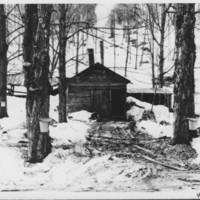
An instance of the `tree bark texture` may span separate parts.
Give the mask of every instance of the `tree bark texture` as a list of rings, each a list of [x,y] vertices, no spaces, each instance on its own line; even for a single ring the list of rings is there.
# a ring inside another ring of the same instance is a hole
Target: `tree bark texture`
[[[147,31],[148,38],[150,49],[150,57],[151,61],[152,75],[152,87],[155,88],[155,62],[154,47],[155,46],[154,43],[155,42],[154,37],[154,28],[152,19],[150,14],[150,10],[148,6],[149,12],[149,16],[148,14],[147,19],[149,22],[149,26],[147,23],[146,26],[147,28],[148,26]]]
[[[0,6],[0,44],[0,118],[8,117],[7,110],[7,97],[6,93],[7,87],[7,62],[8,64],[7,58],[7,54],[8,46],[6,42],[6,17],[5,13],[4,6],[2,3]]]
[[[79,37],[79,33],[80,35],[79,31],[77,31],[77,38],[76,51],[76,74],[78,74],[79,64],[79,52],[80,44],[79,39],[80,41]],[[77,30],[80,30],[79,29],[79,25],[76,26],[78,26]]]
[[[60,16],[59,21],[59,60],[59,122],[67,122],[66,113],[66,71],[65,66],[66,48],[65,29],[66,14],[66,10],[65,5],[59,5]]]
[[[28,153],[28,158],[30,162],[37,162],[42,161],[45,156],[47,156],[51,149],[49,133],[41,133],[39,125],[39,118],[49,118],[49,95],[50,91],[49,74],[49,46],[50,26],[50,22],[52,9],[52,5],[46,4],[40,4],[36,5],[26,5],[26,15],[29,16],[25,24],[24,47],[24,60],[28,62],[31,60],[31,64],[30,69],[26,69],[28,75],[25,79],[28,92],[27,93],[27,111],[29,148]],[[29,47],[28,48],[28,44],[32,47],[32,51],[27,52]],[[29,13],[32,8],[32,15],[29,15]],[[32,29],[30,28],[32,23]]]
[[[100,42],[100,54],[101,60],[101,64],[104,65],[104,42],[102,39]]]
[[[178,12],[176,16],[176,51],[175,70],[174,74],[175,78],[174,93],[174,115],[175,119],[174,126],[174,144],[189,144],[190,140],[188,126],[188,122],[187,117],[194,117],[194,67],[196,56],[196,48],[194,40],[195,36],[194,35],[195,17],[194,12],[195,7],[194,4],[177,4],[177,10]]]
[[[152,87],[155,88],[155,61],[154,48],[155,44],[154,46],[154,41],[152,37],[150,40],[150,49],[151,61],[152,75]]]
[[[138,31],[137,29],[136,36],[136,49],[135,62],[135,69],[137,69],[138,61],[138,47],[139,49],[138,45],[139,41],[138,43]]]
[[[127,77],[127,73],[128,63],[129,53],[130,39],[130,30],[128,30],[127,37],[128,37],[127,42],[127,47],[126,54],[125,67],[125,72],[124,76]]]
[[[160,39],[160,48],[159,63],[159,87],[162,88],[164,83],[163,82],[164,62],[164,47],[165,31],[166,15],[165,8],[166,10],[166,5],[164,4],[160,5],[162,6],[161,17],[160,35],[161,36]]]
[[[25,26],[23,44],[23,58],[25,63],[30,63],[30,65],[26,66],[23,67],[24,75],[25,79],[24,85],[25,85],[27,89],[26,106],[27,130],[29,134],[31,131],[30,116],[31,118],[33,104],[34,100],[34,95],[29,89],[31,85],[31,83],[34,78],[34,70],[32,62],[33,56],[34,51],[33,51],[35,44],[34,37],[36,34],[38,19],[37,12],[38,12],[37,8],[37,4],[26,4],[25,6],[24,25]],[[29,156],[30,158],[33,153],[31,152],[35,152],[36,155],[37,143],[37,138],[35,138],[35,143],[30,137],[29,139]]]

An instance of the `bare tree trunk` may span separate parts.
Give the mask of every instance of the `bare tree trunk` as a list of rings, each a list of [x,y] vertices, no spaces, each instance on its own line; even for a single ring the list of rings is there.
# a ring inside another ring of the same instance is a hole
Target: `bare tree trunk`
[[[164,4],[160,5],[162,6],[161,19],[161,23],[160,32],[161,36],[160,41],[160,48],[159,63],[159,72],[160,70],[159,77],[159,87],[162,88],[164,83],[163,82],[163,76],[164,60],[164,44],[165,28],[166,18],[166,14],[165,9],[166,11],[166,5]]]
[[[150,9],[149,10],[149,14],[147,18],[149,22],[149,26],[148,24],[145,25],[150,27],[147,27],[150,29],[147,29],[148,39],[150,47],[150,54],[151,60],[152,76],[152,87],[155,88],[155,67],[154,58],[155,60],[154,56],[155,58],[154,53],[154,29],[153,22],[151,18]],[[151,38],[150,36],[151,33]],[[150,35],[149,33],[150,31]]]
[[[29,96],[27,96],[28,120],[28,137],[29,141],[28,162],[39,162],[43,160],[43,158],[49,154],[51,150],[51,147],[49,133],[44,133],[40,132],[39,122],[39,118],[49,118],[49,95],[50,91],[49,74],[49,65],[50,61],[49,54],[49,44],[50,26],[50,22],[52,9],[52,5],[46,4],[41,4],[29,7],[27,6],[26,14],[28,15],[31,9],[34,9],[32,18],[29,16],[32,20],[28,26],[30,28],[32,22],[33,27],[37,25],[36,31],[34,34],[35,28],[33,28],[34,37],[34,41],[33,46],[29,45],[32,47],[33,51],[28,57],[26,50],[23,58],[29,60],[32,55],[31,70],[30,79],[25,79],[28,80],[27,87]],[[25,41],[24,45],[28,43],[27,35],[25,34]],[[29,33],[31,39],[30,42],[31,42],[33,36]],[[36,9],[38,9],[37,16],[36,13]]]
[[[8,46],[6,42],[6,18],[4,6],[2,3],[0,6],[0,44],[0,118],[8,117],[7,110],[7,96],[6,92],[7,90],[7,65],[8,63],[7,58],[7,54]]]
[[[150,51],[151,57],[152,71],[152,87],[155,88],[155,69],[154,56],[155,58],[154,53],[154,41],[152,38],[151,43],[152,41],[151,48],[151,53]]]
[[[178,12],[176,16],[176,51],[175,70],[174,101],[174,115],[175,119],[174,126],[174,144],[189,144],[190,140],[188,126],[188,122],[187,117],[194,117],[194,67],[196,56],[196,48],[194,40],[195,36],[194,37],[195,17],[194,12],[195,8],[195,4],[177,4],[177,10]]]
[[[60,14],[59,23],[59,62],[59,122],[67,122],[66,113],[66,71],[65,67],[66,47],[65,30],[66,12],[65,5],[63,4],[64,5],[59,5]]]
[[[126,55],[125,68],[125,72],[124,76],[127,77],[127,69],[128,63],[129,53],[130,39],[130,32],[128,29],[128,31],[127,38],[128,36],[127,45]]]
[[[136,51],[135,64],[135,69],[137,69],[138,59],[138,31],[137,29],[136,36]]]
[[[79,39],[79,30],[77,33],[77,40],[76,53],[76,74],[78,74],[79,60],[79,48],[80,44]],[[79,25],[77,25],[78,27],[78,31],[79,29]]]
[[[152,74],[152,87],[155,88],[155,70],[154,55],[154,40],[152,36],[151,39],[148,33],[148,28],[147,30],[148,40],[149,42],[150,50],[149,54],[150,53],[151,64]],[[152,31],[154,31],[153,29]]]
[[[144,50],[145,45],[146,41],[146,39],[147,29],[145,27],[145,30],[143,42],[144,42],[143,45],[142,52],[141,56],[140,65],[141,66],[143,62]]]
[[[38,21],[37,12],[37,4],[28,4],[26,5],[25,6],[25,11],[24,24],[25,26],[23,44],[23,58],[25,63],[23,67],[24,71],[25,79],[24,85],[25,85],[27,89],[26,106],[27,130],[28,128],[28,130],[29,135],[31,132],[31,125],[30,120],[31,122],[31,116],[34,99],[34,95],[29,89],[31,85],[31,83],[34,78],[34,70],[32,62],[33,56],[34,50],[33,52],[34,40],[34,35],[36,35],[37,25]],[[29,159],[33,161],[35,156],[36,158],[37,150],[37,138],[34,138],[36,139],[30,137],[29,140]]]
[[[114,33],[114,71],[116,71],[116,32],[115,34],[116,30],[115,32],[115,25],[116,27],[115,22],[116,24],[115,17],[115,11],[114,13],[114,31],[113,29]]]

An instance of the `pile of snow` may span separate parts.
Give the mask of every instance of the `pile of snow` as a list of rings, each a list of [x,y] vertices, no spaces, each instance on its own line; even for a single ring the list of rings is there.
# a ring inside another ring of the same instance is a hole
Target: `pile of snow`
[[[140,108],[136,106],[132,106],[126,113],[127,119],[128,119],[132,116],[134,116],[134,118],[137,122],[138,121],[142,118],[142,115],[145,109]]]
[[[144,107],[144,109],[148,110],[152,108],[152,105],[146,102],[143,102],[133,97],[129,96],[128,98],[127,96],[127,103],[129,103],[133,102],[139,106],[142,107]]]
[[[69,120],[68,123],[60,123],[55,127],[50,126],[50,136],[54,139],[53,144],[54,145],[68,144],[70,143],[69,140],[74,143],[79,142],[85,142],[86,140],[85,136],[89,134],[88,133],[89,125],[86,125],[85,123],[77,121],[73,121]]]
[[[26,119],[23,118],[25,117],[19,118],[12,118],[8,117],[10,118],[4,118],[0,119],[0,129],[3,133],[3,131],[8,131],[6,132],[17,129],[22,129],[26,127]]]
[[[24,140],[25,139],[24,137],[24,133],[27,131],[24,129],[15,129],[13,130],[8,132],[4,134],[2,133],[4,131],[0,130],[3,131],[1,132],[0,133],[0,142],[10,142],[14,144],[17,144],[20,140]]]
[[[23,171],[23,161],[18,150],[10,148],[5,147],[1,147],[0,162],[0,184],[0,189],[1,191],[1,187],[5,186],[9,187],[6,189],[15,189],[16,185],[22,180],[24,176]]]
[[[92,113],[84,110],[82,110],[80,111],[74,112],[69,114],[68,118],[71,118],[71,116],[73,120],[76,120],[85,122],[89,122],[90,121],[89,117],[90,118]]]
[[[133,105],[127,112],[127,119],[130,116],[134,116],[134,117],[136,121],[140,120],[144,111],[144,110],[148,110],[152,109],[152,105],[149,103],[143,102],[133,97],[129,96],[128,98],[127,96],[127,103],[131,103],[132,102],[136,104],[137,106],[135,106]],[[156,119],[156,120],[159,124],[162,121],[166,121],[170,123],[174,122],[173,121],[173,118],[172,113],[170,113],[168,108],[166,106],[160,105],[154,105],[153,107],[153,111],[155,115]],[[142,107],[144,108],[139,108]]]
[[[153,109],[153,111],[155,115],[157,122],[160,123],[161,121],[165,121],[170,123],[172,124],[173,122],[173,118],[174,120],[173,115],[173,113],[170,113],[168,108],[165,106],[161,105],[157,105],[155,106],[154,104]]]
[[[49,175],[49,179],[47,187],[49,188],[53,187],[53,188],[57,187],[60,189],[67,189],[71,191],[86,191],[93,190],[96,188],[101,188],[102,191],[106,191],[106,189],[111,183],[113,187],[119,184],[120,181],[122,181],[127,173],[125,172],[131,172],[137,174],[138,170],[145,166],[138,164],[131,160],[123,160],[123,161],[119,158],[114,157],[114,161],[109,161],[110,155],[107,155],[99,157],[95,157],[90,159],[84,158],[79,158],[69,154],[67,151],[56,150],[50,155],[45,160],[46,163],[50,162],[51,163],[58,155],[62,155],[63,157],[57,160],[58,164],[52,167],[48,173]]]
[[[191,145],[196,151],[198,155],[196,159],[194,160],[193,161],[194,164],[200,164],[200,137],[196,138],[194,138],[191,144]]]
[[[172,125],[161,125],[155,122],[148,120],[146,121],[142,121],[137,124],[138,128],[142,130],[145,130],[147,133],[155,138],[157,138],[165,136],[169,137],[173,137],[173,129]]]
[[[170,113],[168,108],[166,106],[160,105],[154,105],[153,107],[153,111],[155,115],[156,119],[156,122],[151,121],[149,120],[145,121],[141,121],[142,115],[144,111],[144,110],[148,110],[152,109],[152,105],[149,103],[143,102],[133,97],[127,97],[127,103],[131,103],[132,102],[139,106],[137,106],[133,105],[127,112],[127,117],[132,116],[134,116],[134,118],[136,121],[140,121],[138,124],[137,125],[139,129],[146,130],[148,134],[154,137],[155,138],[166,136],[169,137],[173,137],[173,126],[172,128],[173,120],[173,113]],[[169,125],[161,125],[160,123],[161,121],[165,121],[169,123],[171,124]],[[142,107],[144,108],[139,108]]]

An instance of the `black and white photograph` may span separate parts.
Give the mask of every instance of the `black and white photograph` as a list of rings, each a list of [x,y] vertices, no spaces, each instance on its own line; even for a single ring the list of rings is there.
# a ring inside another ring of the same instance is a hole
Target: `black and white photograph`
[[[0,199],[186,199],[200,199],[200,2],[136,1],[73,1],[67,1],[9,2],[3,1],[0,5]]]

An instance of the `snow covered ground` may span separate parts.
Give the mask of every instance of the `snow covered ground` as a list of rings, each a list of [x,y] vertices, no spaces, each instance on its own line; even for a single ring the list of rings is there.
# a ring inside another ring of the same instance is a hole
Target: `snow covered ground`
[[[26,132],[25,119],[25,98],[8,97],[8,110],[9,118],[0,119],[0,191],[35,191],[39,192],[46,191],[85,192],[124,192],[138,192],[143,191],[149,192],[156,191],[159,186],[159,182],[155,187],[146,181],[146,177],[150,174],[149,168],[155,171],[155,166],[152,164],[147,167],[146,164],[136,162],[135,160],[116,157],[109,154],[105,154],[97,155],[91,158],[87,156],[87,150],[84,146],[89,129],[93,123],[89,119],[90,113],[83,111],[71,114],[73,118],[69,119],[68,123],[61,123],[50,127],[50,135],[53,139],[52,143],[53,149],[51,153],[46,157],[42,163],[35,164],[31,164],[24,162],[23,153],[24,149],[17,146],[19,140],[26,141],[24,134]],[[144,129],[155,138],[163,136],[172,136],[172,125],[163,125],[149,120],[138,122],[138,128]],[[154,111],[158,121],[164,120],[166,116],[171,117],[170,113],[163,107],[155,106]],[[57,97],[51,97],[50,117],[57,119]],[[193,145],[196,149],[200,142],[200,138],[194,140]],[[137,104],[149,108],[148,104],[138,101]],[[171,179],[166,181],[167,187],[171,187]],[[62,148],[64,144],[66,146],[74,145],[74,148]],[[174,185],[180,183],[175,181]],[[200,159],[196,162],[200,163]],[[120,122],[117,124],[120,126]],[[157,183],[159,178],[158,175]]]
[[[19,150],[16,145],[20,140],[27,141],[23,134],[26,132],[25,111],[25,98],[20,98],[12,97],[8,96],[8,111],[9,117],[0,120],[0,170],[0,190],[11,190],[16,188],[24,190],[22,189],[36,188],[41,186],[44,182],[48,182],[54,188],[55,184],[60,190],[62,188],[63,182],[66,177],[66,173],[69,174],[76,179],[73,173],[70,173],[71,167],[73,170],[79,168],[78,161],[73,163],[73,156],[68,156],[74,152],[71,152],[58,149],[54,149],[52,153],[45,159],[43,163],[34,165],[26,165]],[[63,144],[81,143],[85,143],[85,137],[88,133],[87,130],[89,126],[85,123],[79,121],[75,121],[69,120],[69,123],[59,123],[56,127],[50,126],[50,135],[53,139],[53,146],[59,146]],[[51,100],[50,116],[56,120],[57,116],[57,112],[56,108],[57,104],[55,97],[54,96]],[[68,179],[67,180],[69,183],[69,175],[67,175]],[[57,166],[53,166],[56,162]],[[10,145],[9,147],[6,145]]]

